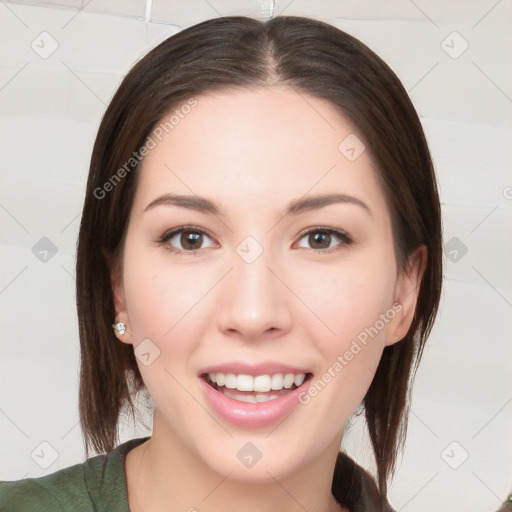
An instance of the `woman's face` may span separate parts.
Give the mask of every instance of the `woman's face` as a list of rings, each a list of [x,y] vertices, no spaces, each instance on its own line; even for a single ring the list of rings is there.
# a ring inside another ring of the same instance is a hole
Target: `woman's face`
[[[117,318],[129,326],[121,341],[133,343],[140,371],[161,420],[159,435],[217,472],[235,478],[268,479],[268,472],[277,478],[326,453],[338,450],[344,424],[362,400],[372,380],[384,347],[401,339],[409,327],[416,297],[416,273],[397,274],[390,215],[369,155],[350,124],[327,102],[280,86],[241,91],[223,91],[196,97],[197,104],[164,134],[161,129],[142,165],[125,242],[122,277],[113,279]]]

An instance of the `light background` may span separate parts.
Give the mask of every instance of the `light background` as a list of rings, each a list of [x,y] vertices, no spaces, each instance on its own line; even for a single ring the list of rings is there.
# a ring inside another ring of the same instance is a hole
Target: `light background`
[[[444,218],[446,277],[440,313],[417,377],[405,454],[390,490],[390,501],[398,511],[495,511],[512,486],[512,180],[511,127],[512,101],[511,32],[511,0],[451,1],[432,0],[354,1],[237,1],[231,0],[153,1],[150,10],[143,0],[0,1],[0,479],[10,480],[43,475],[84,460],[77,404],[79,350],[74,295],[74,256],[89,159],[100,118],[121,80],[137,59],[165,38],[197,22],[222,15],[238,14],[265,17],[275,14],[311,16],[326,21],[359,38],[387,61],[403,82],[421,116],[438,173]],[[343,443],[359,463],[371,467],[369,445],[359,421]],[[145,428],[125,426],[120,440],[149,435]],[[42,237],[50,239],[57,252],[50,252]]]

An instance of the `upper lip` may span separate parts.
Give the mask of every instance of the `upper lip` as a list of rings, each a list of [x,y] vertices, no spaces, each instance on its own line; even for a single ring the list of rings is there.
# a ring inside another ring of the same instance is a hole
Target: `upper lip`
[[[265,375],[272,375],[280,373],[285,374],[306,374],[311,372],[307,369],[277,362],[269,361],[256,364],[249,364],[241,362],[230,362],[213,365],[203,368],[199,372],[199,376],[211,373],[221,373],[226,374],[231,373],[237,375],[248,375],[252,376]]]

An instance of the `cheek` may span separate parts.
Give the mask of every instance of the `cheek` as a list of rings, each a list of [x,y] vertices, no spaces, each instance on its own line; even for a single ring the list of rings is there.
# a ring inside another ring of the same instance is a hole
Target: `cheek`
[[[321,392],[323,398],[317,402],[317,407],[325,408],[325,414],[330,415],[329,410],[338,412],[332,417],[348,419],[348,415],[359,405],[371,383],[383,351],[386,331],[396,313],[392,308],[395,283],[395,263],[393,257],[365,259],[361,258],[346,259],[343,265],[329,267],[327,272],[301,272],[297,282],[297,292],[318,318],[310,316],[310,321],[303,324],[309,339],[314,340],[319,351],[322,355],[322,366],[319,370],[317,377],[319,381],[312,393]],[[305,402],[309,399],[314,397],[305,397]]]
[[[297,295],[304,301],[315,314],[321,324],[318,331],[325,339],[329,339],[329,346],[340,348],[345,344],[376,324],[379,331],[379,338],[384,336],[387,323],[383,324],[378,320],[392,307],[395,281],[395,269],[393,260],[384,260],[379,263],[376,259],[370,262],[349,261],[338,266],[332,265],[324,272],[302,272],[295,277]]]
[[[124,264],[124,288],[127,310],[133,337],[134,350],[137,357],[139,344],[146,343],[145,347],[150,347],[151,359],[150,364],[145,364],[143,358],[137,358],[137,363],[146,387],[157,406],[168,404],[174,411],[176,421],[184,421],[178,404],[189,399],[183,389],[189,387],[191,377],[187,372],[188,362],[196,349],[202,327],[191,320],[207,290],[204,277],[193,271],[180,271],[169,264],[165,251],[150,251],[131,242],[129,237],[126,242]]]
[[[127,241],[124,264],[125,269],[124,278],[124,286],[127,308],[134,335],[135,344],[146,338],[154,339],[157,344],[164,343],[187,323],[181,321],[190,314],[206,295],[211,284],[210,272],[206,269],[185,264],[180,267],[171,265],[166,250],[150,251],[136,248]],[[178,344],[172,343],[178,349]]]
[[[363,269],[355,268],[347,269],[329,277],[311,276],[301,278],[301,288],[304,292],[304,300],[313,311],[318,312],[321,322],[317,322],[314,317],[304,326],[310,340],[315,340],[316,347],[322,356],[321,366],[317,371],[314,381],[306,394],[301,397],[301,401],[306,407],[310,404],[315,412],[315,422],[330,419],[320,427],[333,436],[347,420],[363,399],[372,381],[383,351],[386,329],[393,315],[389,313],[392,303],[393,281],[382,274],[383,267]],[[393,275],[393,269],[389,268],[389,275]],[[315,290],[307,295],[306,290]]]

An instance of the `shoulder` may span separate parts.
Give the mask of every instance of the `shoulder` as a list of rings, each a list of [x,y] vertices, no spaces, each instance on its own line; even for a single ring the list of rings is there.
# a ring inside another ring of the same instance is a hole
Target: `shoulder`
[[[42,477],[0,482],[0,512],[53,512],[71,510],[72,505],[78,511],[94,510],[91,508],[84,508],[83,503],[87,503],[87,491],[84,480],[83,464],[78,464]]]
[[[142,443],[149,438],[139,438],[130,440],[120,445],[109,453],[95,456],[82,463],[71,466],[42,477],[0,482],[0,512],[106,512],[128,512],[126,480],[124,468],[124,460],[129,450]]]

